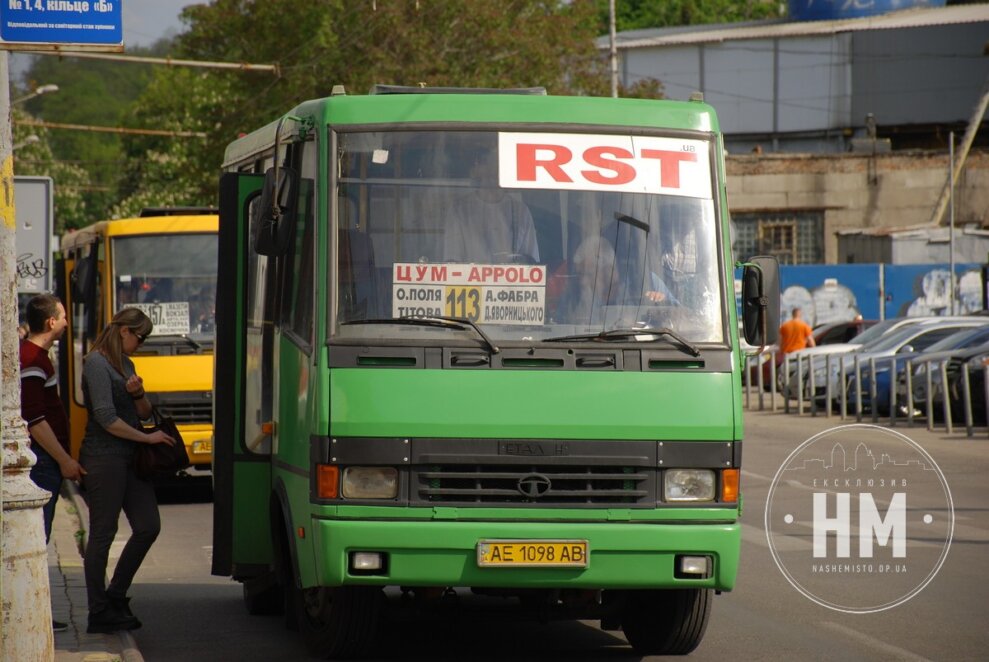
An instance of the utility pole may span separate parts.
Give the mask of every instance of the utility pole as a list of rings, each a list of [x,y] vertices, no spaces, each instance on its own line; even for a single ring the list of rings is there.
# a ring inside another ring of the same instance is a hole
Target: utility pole
[[[2,591],[2,650],[0,656],[3,660],[26,660],[50,662],[54,657],[49,580],[42,510],[50,495],[31,480],[29,473],[36,460],[31,450],[26,424],[21,416],[20,395],[20,375],[16,273],[15,214],[12,136],[9,85],[8,51],[0,49],[0,218],[0,324],[0,359],[2,366],[0,385],[0,441],[2,445],[2,540],[2,576],[0,580]]]
[[[614,99],[618,97],[617,47],[616,42],[616,0],[609,0],[609,28],[610,50],[611,91],[611,95]]]

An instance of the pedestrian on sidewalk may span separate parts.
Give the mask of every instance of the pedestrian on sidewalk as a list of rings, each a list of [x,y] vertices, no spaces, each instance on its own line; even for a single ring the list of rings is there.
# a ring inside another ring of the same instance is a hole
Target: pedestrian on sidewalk
[[[83,394],[88,417],[80,458],[87,472],[83,480],[90,516],[89,541],[83,558],[89,609],[88,633],[105,633],[139,628],[141,624],[130,609],[127,592],[144,558],[160,532],[160,518],[153,483],[138,477],[133,467],[133,457],[138,444],[175,443],[173,438],[161,431],[145,432],[141,421],[151,416],[151,405],[145,395],[142,379],[137,375],[130,357],[152,332],[152,321],[138,308],[123,308],[102,331],[84,360],[83,375]],[[117,532],[117,523],[121,510],[125,513],[133,533],[123,548],[109,585],[106,580],[109,551]]]
[[[58,380],[49,353],[55,342],[62,337],[68,324],[63,304],[52,294],[42,294],[32,298],[25,307],[26,335],[20,341],[21,414],[26,423],[36,461],[30,472],[31,479],[40,487],[50,492],[51,496],[43,508],[43,515],[46,546],[50,538],[55,509],[63,479],[78,481],[86,471],[70,454],[68,420],[58,392]],[[68,624],[52,619],[52,627],[55,632],[67,630]]]
[[[779,332],[780,348],[783,354],[786,354],[806,348],[815,346],[812,328],[802,318],[802,310],[798,307],[794,307],[791,313],[791,319],[781,325]]]

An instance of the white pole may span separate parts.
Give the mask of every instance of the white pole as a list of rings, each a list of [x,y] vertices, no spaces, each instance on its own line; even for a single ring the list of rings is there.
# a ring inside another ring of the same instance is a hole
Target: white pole
[[[13,158],[7,50],[0,50],[0,218],[0,323],[0,360],[2,364],[2,384],[0,388],[0,438],[2,442],[2,524],[0,528],[0,546],[2,550],[2,571],[0,575],[0,609],[2,616],[2,659],[52,661],[54,656],[49,582],[42,509],[50,494],[31,482],[29,471],[35,462],[20,405],[20,374],[15,254],[16,215],[13,194]]]

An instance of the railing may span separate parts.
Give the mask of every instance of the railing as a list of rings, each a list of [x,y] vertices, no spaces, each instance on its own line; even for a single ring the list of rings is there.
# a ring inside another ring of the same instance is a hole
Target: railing
[[[858,354],[792,355],[779,356],[775,350],[745,357],[743,374],[744,406],[750,409],[777,411],[781,408],[787,414],[831,417],[836,416],[843,420],[869,421],[877,425],[881,421],[892,428],[902,423],[908,427],[924,423],[929,430],[943,429],[951,435],[957,425],[964,425],[966,436],[973,437],[978,426],[989,432],[985,418],[989,418],[989,365],[982,367],[982,386],[974,389],[971,380],[972,372],[966,363],[932,359],[919,361],[895,357],[871,358],[864,362]],[[884,372],[889,378],[888,393],[880,393],[879,383]],[[982,409],[982,420],[975,421],[978,407]],[[920,390],[916,380],[917,374],[923,374]]]

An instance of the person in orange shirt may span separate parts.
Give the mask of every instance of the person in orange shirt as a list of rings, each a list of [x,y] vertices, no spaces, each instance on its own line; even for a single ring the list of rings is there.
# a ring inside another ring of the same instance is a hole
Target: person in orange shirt
[[[806,322],[801,319],[802,312],[800,308],[793,308],[791,315],[791,319],[780,326],[780,348],[783,354],[786,354],[803,349],[807,347],[815,347],[815,342],[812,333],[812,328]]]

